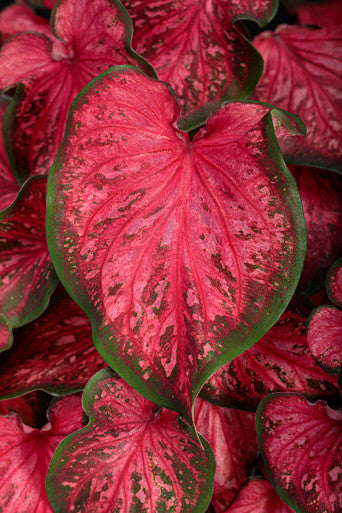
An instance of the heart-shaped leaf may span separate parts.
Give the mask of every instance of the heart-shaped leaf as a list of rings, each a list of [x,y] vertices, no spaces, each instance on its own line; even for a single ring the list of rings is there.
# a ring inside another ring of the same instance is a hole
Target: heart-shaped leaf
[[[210,445],[215,457],[216,465],[212,503],[215,513],[219,513],[225,511],[232,501],[238,489],[251,473],[253,463],[255,459],[258,447],[256,436],[255,421],[255,414],[220,407],[197,397],[194,407],[194,416],[197,429]]]
[[[63,395],[83,389],[90,377],[106,365],[96,350],[92,342],[90,322],[85,314],[67,294],[62,292],[52,297],[49,307],[35,322],[31,323],[17,331],[15,335],[15,343],[11,349],[4,354],[0,362],[0,398],[16,396],[32,390],[41,389],[54,394]]]
[[[283,500],[298,513],[337,513],[341,511],[342,462],[341,458],[342,438],[342,411],[334,410],[328,407],[324,401],[319,401],[315,404],[308,403],[303,397],[292,394],[271,394],[262,401],[258,408],[257,415],[257,430],[259,443],[272,483]]]
[[[301,270],[305,249],[303,219],[294,182],[283,164],[274,141],[272,113],[280,122],[283,118],[293,127],[285,115],[263,104],[234,102],[225,104],[191,142],[187,133],[179,131],[175,126],[178,110],[168,86],[146,76],[136,68],[123,66],[105,73],[85,88],[73,105],[64,142],[54,166],[49,184],[49,246],[58,272],[66,288],[85,310],[92,321],[95,344],[103,358],[132,385],[154,402],[182,413],[191,419],[191,406],[202,385],[216,369],[255,343],[278,318],[292,294]]]
[[[234,27],[234,20],[250,19],[261,25],[267,24],[276,12],[278,3],[276,0],[262,0],[254,1],[248,0],[232,2],[188,0],[128,0],[124,2],[134,22],[134,34],[133,45],[155,68],[160,79],[171,84],[180,99],[183,110],[179,126],[189,129],[202,123],[213,108],[218,106],[222,100],[233,98],[247,98],[254,89],[262,71],[262,62],[259,55],[249,41]]]
[[[329,169],[342,170],[342,100],[340,92],[342,88],[342,33],[340,29],[315,29],[281,25],[273,32],[264,32],[254,40],[254,44],[263,57],[265,65],[263,74],[253,96],[257,100],[266,101],[281,108],[300,115],[307,128],[306,138],[283,138],[280,142],[281,149],[286,161],[292,164],[312,165]]]
[[[0,43],[3,44],[6,40],[23,31],[34,31],[42,34],[49,35],[51,34],[49,23],[45,18],[36,15],[28,6],[21,4],[15,4],[9,6],[0,13]]]
[[[41,429],[35,429],[23,424],[18,416],[13,414],[4,417],[0,416],[0,510],[5,512],[25,513],[37,511],[47,513],[52,513],[52,509],[49,505],[45,489],[45,479],[51,457],[54,451],[62,439],[67,435],[80,428],[84,425],[80,396],[70,396],[56,401],[50,406],[48,414],[49,422]]]
[[[32,177],[23,187],[12,205],[0,213],[0,310],[2,315],[6,317],[12,327],[19,327],[38,317],[46,307],[50,296],[57,284],[57,278],[50,258],[45,236],[46,190],[46,177]]]
[[[327,281],[326,285],[328,294],[332,302],[341,307],[342,307],[342,257],[333,264],[327,276]]]
[[[294,511],[287,505],[286,505],[278,495],[268,480],[261,478],[257,478],[249,479],[246,483],[240,490],[231,506],[225,513],[291,513]]]
[[[342,206],[341,202],[342,192],[342,177],[334,172],[301,166],[291,166],[290,170],[296,180],[302,203],[307,230],[307,251],[304,266],[299,285],[304,292],[311,293],[316,292],[323,286],[326,275],[331,266],[342,253]]]
[[[291,303],[278,322],[269,330],[259,342],[229,363],[218,370],[203,387],[201,395],[207,399],[223,406],[235,407],[255,411],[260,400],[271,392],[296,392],[304,394],[311,400],[328,397],[332,400],[339,401],[340,397],[338,384],[336,378],[328,375],[317,363],[310,352],[306,338],[306,322],[309,311],[302,306]]]
[[[151,67],[130,48],[131,24],[127,13],[117,0],[77,0],[60,0],[54,9],[50,37],[32,32],[21,33],[7,41],[0,50],[0,88],[5,89],[20,82],[24,85],[18,89],[6,119],[7,141],[8,151],[13,169],[21,182],[33,174],[47,174],[55,157],[63,136],[68,111],[72,101],[80,90],[93,78],[101,72],[116,64],[134,64],[153,74]]]
[[[66,438],[58,448],[51,463],[47,479],[48,496],[55,511],[67,511],[101,513],[108,510],[123,513],[135,511],[154,513],[204,512],[210,500],[214,470],[214,461],[210,448],[204,440],[200,441],[190,427],[173,412],[160,409],[136,392],[109,369],[104,369],[91,379],[85,389],[83,399],[84,407],[91,420],[85,429]]]
[[[14,200],[16,196],[19,191],[19,186],[10,168],[5,148],[2,128],[1,127],[0,134],[0,211],[8,207]],[[6,110],[10,102],[0,96],[0,127],[3,126],[3,122]]]

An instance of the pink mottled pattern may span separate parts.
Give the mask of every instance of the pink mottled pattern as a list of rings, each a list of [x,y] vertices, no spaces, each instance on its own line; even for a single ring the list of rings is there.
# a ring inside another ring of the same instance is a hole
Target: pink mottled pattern
[[[328,372],[337,373],[342,369],[342,311],[334,306],[323,306],[319,307],[315,310],[310,318],[308,325],[307,334],[308,345],[312,354],[315,358]]]
[[[342,307],[342,259],[339,259],[332,267],[329,272],[327,279],[327,290],[330,298],[332,302],[341,307]]]

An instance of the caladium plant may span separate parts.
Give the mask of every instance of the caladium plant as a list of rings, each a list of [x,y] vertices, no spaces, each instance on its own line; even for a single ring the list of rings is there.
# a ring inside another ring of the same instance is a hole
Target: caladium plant
[[[341,479],[341,289],[342,216],[341,77],[342,32],[335,0],[312,6],[287,0],[288,12],[274,0],[149,0],[47,0],[9,1],[0,14],[0,451],[0,511],[18,513],[340,513],[342,506]]]

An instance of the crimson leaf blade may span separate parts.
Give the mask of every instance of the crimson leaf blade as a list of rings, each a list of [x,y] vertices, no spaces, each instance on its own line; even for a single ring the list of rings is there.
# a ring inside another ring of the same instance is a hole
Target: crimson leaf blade
[[[327,276],[327,281],[326,285],[328,294],[332,302],[341,307],[342,307],[342,259],[338,259],[332,266]]]
[[[1,128],[0,139],[0,211],[8,207],[14,200],[16,196],[19,191],[19,186],[11,170],[5,148],[3,133]],[[5,100],[4,98],[0,97],[0,125],[2,128],[5,114],[6,110],[9,105],[9,101]]]

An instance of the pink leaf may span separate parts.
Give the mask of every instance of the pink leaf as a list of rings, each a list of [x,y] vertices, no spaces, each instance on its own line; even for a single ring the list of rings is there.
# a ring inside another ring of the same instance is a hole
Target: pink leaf
[[[306,167],[292,166],[290,169],[297,182],[298,189],[301,197],[307,230],[308,246],[303,270],[299,284],[307,292],[313,292],[323,286],[326,275],[329,269],[342,252],[342,206],[341,202],[342,192],[342,179],[337,173]]]
[[[341,511],[342,497],[342,461],[341,457],[342,441],[342,411],[330,409],[324,401],[319,401],[315,404],[310,404],[302,397],[290,394],[273,394],[262,400],[257,413],[257,429],[259,443],[272,483],[283,500],[296,511],[303,513],[337,513]]]
[[[207,441],[213,451],[216,463],[216,469],[214,481],[214,489],[212,503],[215,513],[219,513],[225,510],[231,503],[238,489],[244,482],[250,474],[258,449],[256,435],[254,414],[220,407],[198,398],[195,403],[194,413],[196,428]]]
[[[13,335],[12,328],[9,322],[4,316],[0,314],[0,352],[4,350],[9,348],[12,344],[13,340]]]
[[[92,342],[90,322],[85,314],[71,298],[63,292],[53,296],[49,308],[33,323],[29,324],[16,332],[14,347],[4,355],[0,367],[0,397],[9,397],[37,389],[43,389],[51,393],[61,395],[83,389],[89,378],[106,365],[96,350]]]
[[[151,79],[133,67],[120,67],[99,77],[74,102],[64,143],[54,166],[49,189],[49,243],[56,267],[67,290],[76,298],[92,320],[95,344],[103,358],[131,384],[153,401],[190,416],[191,405],[203,383],[219,367],[252,345],[280,315],[294,290],[304,256],[303,225],[294,184],[274,147],[270,108],[261,104],[236,102],[225,104],[190,143],[188,134],[175,128],[178,110],[167,85]]]
[[[50,296],[56,286],[57,280],[48,251],[45,233],[45,215],[46,177],[33,177],[22,188],[14,203],[0,214],[0,308],[2,315],[6,317],[12,327],[17,327],[27,323],[39,316],[46,307]]]
[[[333,265],[329,271],[327,278],[327,291],[330,298],[332,302],[341,307],[342,307],[342,259],[338,259]]]
[[[52,509],[49,505],[45,489],[45,479],[51,457],[58,444],[65,436],[82,427],[83,422],[81,402],[79,396],[70,396],[53,402],[49,410],[49,422],[41,429],[35,429],[23,424],[17,415],[13,414],[4,417],[0,416],[0,509],[5,512],[25,513],[32,512],[52,513]]]
[[[28,175],[39,174],[47,174],[55,157],[63,136],[68,111],[72,101],[80,90],[93,78],[101,72],[116,64],[135,64],[152,73],[151,67],[130,49],[131,25],[126,12],[116,0],[95,0],[91,2],[84,0],[60,0],[53,13],[52,22],[53,33],[48,37],[39,33],[24,32],[7,41],[0,50],[0,87],[5,89],[19,82],[23,84],[17,91],[7,122],[11,143],[11,160],[22,182]]]
[[[293,302],[280,319],[264,336],[259,342],[216,372],[204,386],[201,393],[202,396],[223,406],[237,407],[249,410],[255,410],[260,400],[271,392],[284,392],[288,391],[301,393],[312,399],[325,398],[329,397],[334,400],[339,400],[339,390],[336,378],[328,375],[316,362],[309,349],[306,339],[306,326],[307,312],[304,307],[297,308]]]
[[[14,200],[19,190],[19,186],[10,168],[5,148],[2,128],[0,134],[0,211],[8,207]],[[3,98],[0,97],[0,127],[2,127],[5,114],[7,108],[9,104],[9,102]]]
[[[294,511],[283,502],[269,482],[263,478],[252,478],[242,487],[231,506],[225,513],[290,513]]]
[[[260,25],[266,24],[274,15],[277,7],[276,2],[271,0],[222,2],[218,0],[211,1],[187,0],[178,1],[170,0],[126,0],[125,4],[134,22],[134,33],[133,46],[156,68],[159,78],[171,84],[180,99],[183,110],[183,115],[180,121],[181,128],[189,128],[201,124],[213,108],[218,106],[222,100],[230,98],[246,98],[253,90],[261,72],[261,65],[260,57],[248,40],[234,27],[234,21],[245,18],[254,20]]]
[[[266,101],[281,108],[299,115],[306,125],[307,133],[306,138],[282,138],[280,146],[286,161],[290,163],[309,165],[338,170],[342,168],[342,107],[340,91],[342,87],[342,32],[338,29],[316,29],[282,25],[278,27],[274,33],[265,32],[255,39],[254,44],[261,54],[265,62],[263,74],[253,96],[260,101]]]
[[[325,305],[314,310],[308,322],[308,327],[307,338],[309,347],[311,352],[320,365],[328,372],[337,373],[342,370],[342,311],[332,306]]]
[[[326,1],[319,3],[303,3],[296,6],[298,21],[298,23],[303,24],[315,25],[323,27],[341,27],[342,23],[342,5],[340,0],[334,0]]]
[[[0,13],[0,40],[1,44],[11,37],[23,31],[34,31],[42,34],[49,35],[51,34],[49,23],[45,18],[36,15],[28,6],[21,4],[16,4],[8,7]]]
[[[50,501],[55,511],[77,511],[97,513],[109,511],[124,513],[135,511],[180,513],[205,511],[211,497],[214,461],[209,447],[202,438],[202,445],[188,425],[172,412],[160,409],[137,393],[109,369],[104,369],[91,379],[84,392],[83,401],[85,409],[90,418],[90,423],[86,428],[63,441],[53,457],[47,479],[47,488]]]

